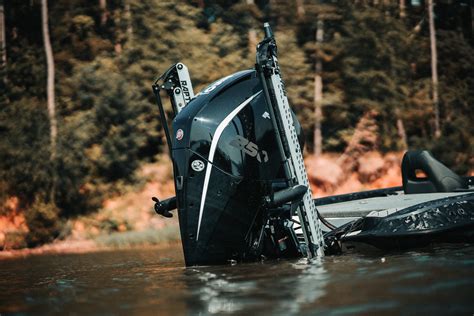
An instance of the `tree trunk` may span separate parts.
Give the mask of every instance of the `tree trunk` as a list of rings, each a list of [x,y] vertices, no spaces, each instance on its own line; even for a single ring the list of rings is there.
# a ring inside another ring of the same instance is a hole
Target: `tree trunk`
[[[113,14],[115,27],[114,28],[114,50],[116,54],[116,55],[120,55],[122,52],[122,43],[125,37],[124,33],[121,26],[122,25],[122,21],[121,20],[124,14],[119,10],[121,9],[115,9]]]
[[[56,186],[56,172],[55,168],[57,155],[57,149],[56,145],[57,141],[57,123],[55,111],[55,93],[54,89],[55,73],[53,55],[49,32],[48,25],[48,13],[47,0],[42,0],[42,24],[43,38],[46,57],[47,65],[47,99],[48,113],[50,124],[50,134],[51,156],[51,161],[53,165],[53,181],[51,193],[52,200],[54,201],[55,190]]]
[[[304,17],[305,15],[304,0],[296,0],[297,14],[297,18],[300,19]]]
[[[359,158],[369,151],[376,150],[378,141],[379,129],[376,122],[378,113],[373,110],[367,112],[361,117],[356,126],[353,134],[343,154],[338,158],[336,162],[342,169],[344,174],[349,174],[357,169]]]
[[[131,46],[133,39],[133,32],[132,15],[129,2],[128,0],[125,4],[125,17],[127,21],[127,27],[126,31],[127,35],[127,40],[128,46]]]
[[[256,50],[257,42],[257,34],[255,29],[251,28],[248,31],[248,46],[249,52],[250,54],[254,54]]]
[[[401,19],[404,19],[406,16],[406,3],[405,1],[407,0],[399,0],[399,14]]]
[[[253,54],[255,51],[257,43],[257,34],[255,29],[251,26],[248,31],[248,49],[250,54]],[[246,0],[246,4],[250,6],[250,5],[254,5],[254,0]]]
[[[199,8],[204,9],[205,7],[205,1],[203,0],[198,0],[196,1]]]
[[[101,13],[100,25],[103,26],[106,24],[108,19],[109,13],[107,9],[107,0],[99,0],[99,5]]]
[[[321,155],[322,151],[322,135],[321,131],[322,111],[323,86],[322,77],[322,61],[320,57],[318,51],[323,41],[324,33],[324,23],[320,18],[317,23],[316,34],[316,61],[315,66],[314,89],[314,116],[315,120],[314,135],[314,154],[317,156]]]
[[[436,37],[434,20],[433,5],[433,0],[428,0],[429,29],[430,31],[431,55],[432,84],[432,98],[434,110],[435,120],[435,137],[440,137],[441,135],[440,127],[439,108],[438,82],[437,61],[437,56]]]
[[[402,118],[400,117],[400,113],[399,109],[395,109],[395,114],[397,118],[396,122],[398,135],[399,135],[401,142],[402,149],[405,150],[408,148],[407,137],[406,132]]]
[[[6,65],[6,45],[5,26],[4,5],[3,0],[0,0],[0,59],[0,66],[3,66],[2,67]]]

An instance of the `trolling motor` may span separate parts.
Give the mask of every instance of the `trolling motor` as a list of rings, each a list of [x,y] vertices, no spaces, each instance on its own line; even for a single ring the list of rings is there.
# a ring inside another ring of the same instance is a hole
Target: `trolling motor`
[[[219,264],[234,260],[256,260],[266,257],[314,257],[322,255],[324,244],[317,211],[312,199],[302,155],[302,129],[288,102],[278,63],[276,42],[269,24],[264,23],[265,39],[257,45],[256,69],[241,71],[216,81],[194,96],[190,77],[186,67],[181,63],[175,64],[153,83],[153,87],[173,164],[176,196],[163,201],[153,197],[156,213],[170,218],[172,209],[178,208],[180,229],[186,265]],[[160,97],[160,90],[166,91],[172,105],[173,119],[171,131],[168,125],[167,116]]]

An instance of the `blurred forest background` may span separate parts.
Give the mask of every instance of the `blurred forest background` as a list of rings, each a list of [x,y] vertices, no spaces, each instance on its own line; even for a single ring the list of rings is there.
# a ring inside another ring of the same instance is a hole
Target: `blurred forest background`
[[[36,246],[75,233],[70,220],[95,215],[95,222],[82,221],[81,227],[94,226],[110,232],[134,230],[132,221],[113,221],[102,212],[99,219],[96,211],[107,208],[106,201],[143,184],[153,166],[169,165],[163,154],[166,148],[151,87],[153,80],[173,63],[180,61],[188,66],[196,90],[217,79],[239,70],[253,67],[256,45],[263,36],[261,27],[264,21],[270,22],[276,34],[282,70],[290,100],[306,132],[308,161],[326,155],[336,157],[343,176],[357,165],[354,157],[364,152],[401,153],[407,149],[429,149],[442,161],[462,175],[474,170],[474,41],[473,28],[474,2],[470,0],[245,0],[238,1],[214,0],[162,1],[158,0],[48,0],[0,0],[0,49],[0,217],[19,221],[20,232],[0,232],[0,248],[16,248]],[[144,204],[150,214],[152,190],[149,186],[146,196],[130,195],[126,203]],[[159,169],[153,174],[170,179],[170,170]],[[152,188],[159,190],[160,183]]]

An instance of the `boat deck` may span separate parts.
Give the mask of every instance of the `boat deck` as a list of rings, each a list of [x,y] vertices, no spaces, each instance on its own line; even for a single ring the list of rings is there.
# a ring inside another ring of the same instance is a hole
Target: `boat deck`
[[[373,212],[378,212],[377,216],[385,216],[402,209],[422,203],[448,197],[466,194],[470,192],[431,193],[415,194],[404,195],[401,191],[399,194],[380,197],[367,198],[349,201],[317,206],[317,208],[321,215],[334,225],[339,226],[352,220],[368,215]],[[380,212],[386,212],[381,214]]]

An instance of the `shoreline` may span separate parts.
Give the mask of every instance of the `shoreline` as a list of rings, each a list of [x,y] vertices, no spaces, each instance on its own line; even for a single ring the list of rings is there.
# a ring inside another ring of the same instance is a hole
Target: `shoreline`
[[[28,248],[4,250],[0,251],[0,261],[13,259],[24,258],[35,256],[57,254],[79,254],[99,252],[104,252],[142,248],[165,249],[181,245],[180,240],[172,240],[156,244],[152,243],[132,244],[128,244],[123,246],[109,245],[101,244],[93,240],[85,240],[81,241],[61,241],[43,245],[35,248]]]

